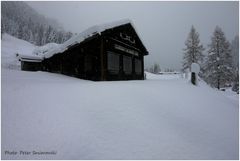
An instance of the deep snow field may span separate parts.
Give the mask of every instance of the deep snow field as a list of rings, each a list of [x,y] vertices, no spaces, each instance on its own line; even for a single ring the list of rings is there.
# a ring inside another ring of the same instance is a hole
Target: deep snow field
[[[156,75],[147,73],[147,80],[129,81],[96,82],[78,79],[58,74],[43,72],[32,72],[20,71],[13,56],[15,52],[32,51],[34,46],[22,40],[18,40],[8,35],[3,35],[1,56],[2,60],[1,80],[2,90],[1,106],[2,120],[2,134],[1,151],[2,159],[239,159],[239,153],[239,106],[238,95],[231,91],[223,92],[211,88],[201,81],[198,86],[191,85],[188,80],[183,78],[179,75]],[[57,152],[53,155],[21,155],[19,151]],[[15,151],[19,153],[15,155],[6,154],[6,151]],[[22,45],[21,49],[16,47]]]

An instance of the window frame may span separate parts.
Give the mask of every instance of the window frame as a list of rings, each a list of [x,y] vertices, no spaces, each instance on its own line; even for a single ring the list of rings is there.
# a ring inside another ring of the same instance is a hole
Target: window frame
[[[135,68],[135,72],[137,75],[141,75],[142,73],[142,63],[141,59],[135,58],[134,61]],[[138,68],[138,64],[139,66],[139,70],[137,70]]]
[[[93,67],[92,64],[93,66],[92,62],[93,64],[92,60],[92,56],[90,55],[85,55],[84,60],[84,70],[85,72],[89,72],[92,71]]]
[[[119,74],[120,70],[120,55],[117,53],[111,51],[107,51],[107,71],[112,74]],[[112,63],[113,64],[108,63],[111,61],[109,59],[110,59],[110,55],[114,56],[114,55],[118,58],[115,60],[112,59],[114,57],[111,57],[111,58],[113,61],[110,62]]]
[[[133,70],[132,57],[123,55],[123,72],[128,75],[132,74]],[[130,70],[127,70],[126,67],[125,62],[128,61],[127,63],[128,63],[132,64],[130,66]]]

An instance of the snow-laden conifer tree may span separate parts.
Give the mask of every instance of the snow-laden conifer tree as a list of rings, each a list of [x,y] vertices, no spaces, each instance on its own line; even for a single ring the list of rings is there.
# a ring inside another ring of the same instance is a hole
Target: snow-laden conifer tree
[[[233,63],[234,68],[239,68],[239,37],[237,34],[237,37],[236,35],[234,39],[231,43],[231,51]]]
[[[233,85],[232,90],[238,92],[239,86],[239,36],[237,35],[231,43],[231,53],[232,57],[233,73]]]
[[[186,41],[185,42],[186,48],[182,49],[184,50],[183,63],[183,70],[187,70],[185,69],[190,68],[192,63],[198,63],[200,65],[202,63],[203,59],[204,56],[202,52],[204,51],[203,45],[200,44],[199,34],[198,33],[195,29],[193,25],[191,28],[191,30]]]
[[[153,73],[158,74],[161,70],[159,64],[155,63],[153,67]]]
[[[226,39],[224,33],[221,29],[221,28],[217,26],[214,31],[213,36],[211,39],[211,43],[209,45],[208,54],[206,62],[205,70],[204,71],[204,75],[206,82],[212,86],[217,88],[220,89],[220,88],[225,86],[226,84],[231,82],[232,76],[232,59],[231,55],[230,44]]]

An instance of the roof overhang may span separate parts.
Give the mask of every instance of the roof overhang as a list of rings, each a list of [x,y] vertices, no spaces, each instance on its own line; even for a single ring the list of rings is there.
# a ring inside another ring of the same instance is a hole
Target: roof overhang
[[[24,55],[20,55],[20,54],[17,56],[20,61],[27,62],[42,62],[43,58],[41,57],[36,56]]]

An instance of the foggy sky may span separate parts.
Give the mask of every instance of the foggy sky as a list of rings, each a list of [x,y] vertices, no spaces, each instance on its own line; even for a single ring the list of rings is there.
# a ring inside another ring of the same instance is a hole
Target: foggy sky
[[[200,40],[206,49],[216,25],[220,26],[225,33],[226,37],[230,41],[238,34],[239,22],[238,11],[239,9],[238,2],[175,2],[117,2],[76,2],[26,2],[44,16],[56,19],[65,29],[75,33],[79,33],[91,26],[119,20],[128,18],[132,20],[149,53],[149,55],[145,57],[145,67],[149,67],[153,63],[159,63],[161,68],[169,68],[180,69],[182,60],[184,44],[185,41],[192,25],[194,25],[200,36]]]

